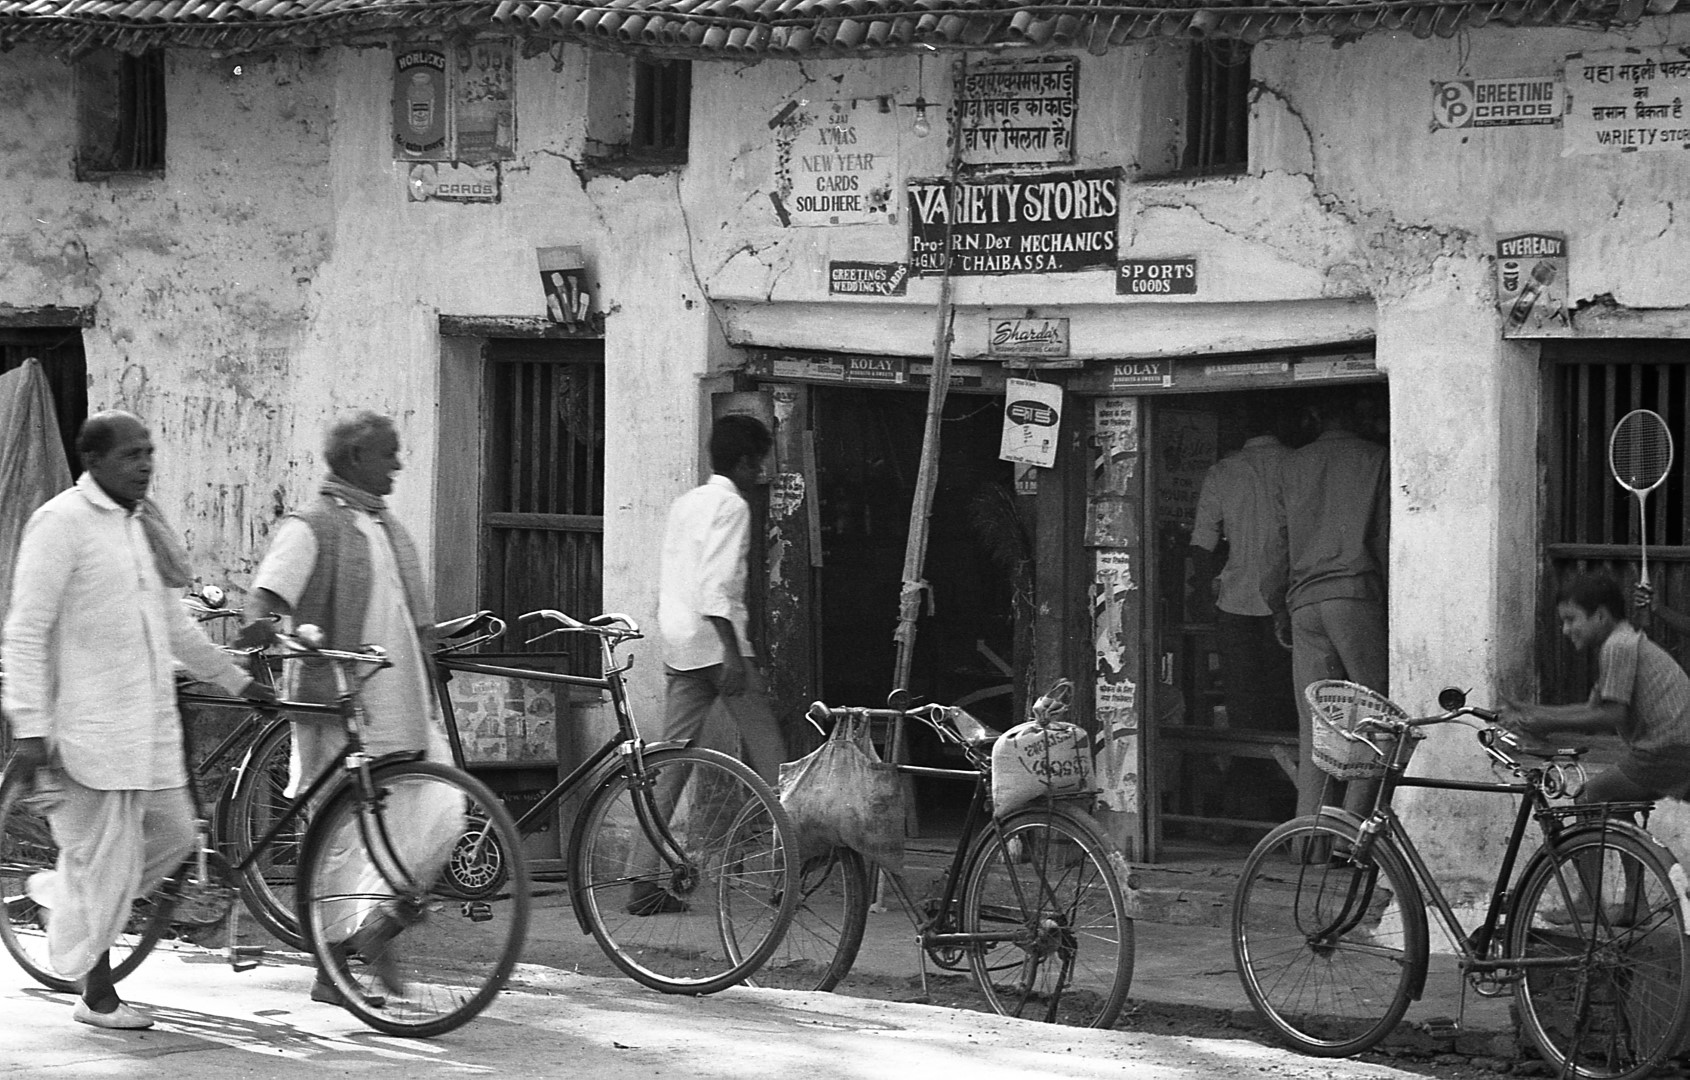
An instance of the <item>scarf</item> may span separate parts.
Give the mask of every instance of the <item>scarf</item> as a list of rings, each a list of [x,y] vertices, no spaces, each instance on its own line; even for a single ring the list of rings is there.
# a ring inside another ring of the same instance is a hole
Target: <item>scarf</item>
[[[338,499],[371,515],[381,524],[391,542],[408,606],[415,625],[423,628],[434,621],[427,602],[422,568],[415,547],[407,533],[388,512],[386,501],[381,497],[350,484],[331,472],[320,485],[319,492],[330,499]],[[356,526],[349,518],[340,523],[341,540],[356,532]],[[368,582],[355,583],[354,588],[360,586],[367,597]],[[336,543],[336,549],[344,549],[344,543]],[[366,559],[363,565],[368,572]]]
[[[185,548],[156,505],[149,499],[143,498],[136,505],[135,514],[149,542],[160,578],[166,586],[175,589],[185,588],[193,582],[192,570]]]

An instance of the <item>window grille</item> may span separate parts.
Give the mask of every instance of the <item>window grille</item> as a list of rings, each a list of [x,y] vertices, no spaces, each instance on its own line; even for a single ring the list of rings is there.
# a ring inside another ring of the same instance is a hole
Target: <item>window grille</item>
[[[84,179],[113,174],[159,172],[165,168],[166,120],[164,53],[155,51],[136,56],[101,50],[81,59],[77,67],[79,139],[76,163],[78,176]]]
[[[489,343],[487,455],[484,475],[482,606],[512,616],[543,607],[556,608],[583,620],[602,613],[604,470],[604,392],[603,347],[601,341],[534,341],[498,340]],[[533,646],[538,650],[567,652],[570,671],[595,674],[599,671],[596,641],[568,634]],[[522,649],[521,635],[513,634],[509,649]]]
[[[1245,171],[1248,164],[1248,127],[1251,45],[1247,43],[1216,39],[1192,45],[1187,71],[1187,123],[1180,170],[1192,175],[1211,175]]]
[[[1628,596],[1640,570],[1641,523],[1636,498],[1615,481],[1608,466],[1607,443],[1616,422],[1631,409],[1646,408],[1661,413],[1675,437],[1676,452],[1671,474],[1647,499],[1650,577],[1658,603],[1690,614],[1690,507],[1686,503],[1686,425],[1690,420],[1690,347],[1674,342],[1614,341],[1610,342],[1545,342],[1547,402],[1543,419],[1543,453],[1547,471],[1544,516],[1545,562],[1539,634],[1539,669],[1546,700],[1563,702],[1581,699],[1590,690],[1588,662],[1552,631],[1555,594],[1564,578],[1582,570],[1606,570],[1619,579]],[[1689,641],[1657,620],[1650,625],[1650,635],[1686,660]]]

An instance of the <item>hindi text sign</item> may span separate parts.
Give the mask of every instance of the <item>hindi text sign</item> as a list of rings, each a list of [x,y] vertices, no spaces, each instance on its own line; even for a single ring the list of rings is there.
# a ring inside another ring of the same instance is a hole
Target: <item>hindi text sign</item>
[[[1121,170],[1113,168],[1026,176],[1002,176],[949,183],[940,179],[908,181],[911,216],[911,264],[918,275],[942,274],[949,260],[953,275],[1044,273],[1113,268],[1118,250]],[[950,233],[950,252],[945,251],[947,227]]]
[[[897,172],[898,118],[892,110],[881,112],[878,99],[826,101],[787,109],[776,127],[776,161],[775,190],[769,195],[783,226],[809,226],[895,223],[897,211],[893,201]]]
[[[1569,55],[1563,75],[1569,95],[1563,131],[1563,155],[1608,154],[1647,151],[1690,150],[1690,46],[1663,46]]]
[[[967,165],[1019,165],[1071,163],[1074,159],[1074,130],[1078,99],[1078,58],[1046,57],[1028,60],[980,61],[959,72],[956,99],[962,162]]]
[[[1057,384],[1010,378],[1006,380],[1006,399],[999,460],[1050,468],[1054,464],[1062,401],[1062,388]]]

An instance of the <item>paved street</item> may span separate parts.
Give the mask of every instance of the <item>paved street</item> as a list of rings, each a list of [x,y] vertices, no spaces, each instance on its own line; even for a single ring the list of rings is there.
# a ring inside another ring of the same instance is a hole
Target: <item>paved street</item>
[[[445,1038],[423,1041],[388,1038],[368,1030],[343,1011],[307,1001],[308,969],[294,957],[275,957],[254,972],[232,973],[217,956],[187,945],[164,948],[123,986],[126,996],[158,1017],[158,1026],[143,1034],[99,1031],[71,1021],[71,998],[34,987],[6,958],[0,957],[0,1075],[67,1077],[233,1077],[473,1075],[615,1078],[876,1078],[903,1075],[991,1080],[1024,1076],[1099,1077],[1171,1077],[1272,1076],[1278,1079],[1414,1076],[1375,1064],[1311,1060],[1245,1040],[1196,1039],[1057,1028],[980,1013],[848,997],[738,988],[706,999],[665,997],[618,978],[586,976],[533,965],[519,969],[523,990],[507,993],[483,1017]]]

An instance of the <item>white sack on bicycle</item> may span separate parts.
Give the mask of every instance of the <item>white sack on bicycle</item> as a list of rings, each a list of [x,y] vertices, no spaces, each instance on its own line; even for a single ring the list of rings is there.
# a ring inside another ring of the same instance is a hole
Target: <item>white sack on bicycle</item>
[[[893,873],[903,871],[905,810],[902,785],[894,767],[883,762],[870,741],[868,717],[850,713],[835,726],[824,746],[806,757],[780,765],[779,798],[798,833],[801,858],[818,855],[833,847],[850,847]]]
[[[1094,767],[1089,735],[1079,726],[1058,717],[1066,711],[1067,694],[1071,694],[1071,685],[1064,679],[1034,703],[1034,718],[1005,732],[994,745],[992,757],[992,799],[994,816],[1002,817],[1044,797],[1080,795],[1094,789]]]

